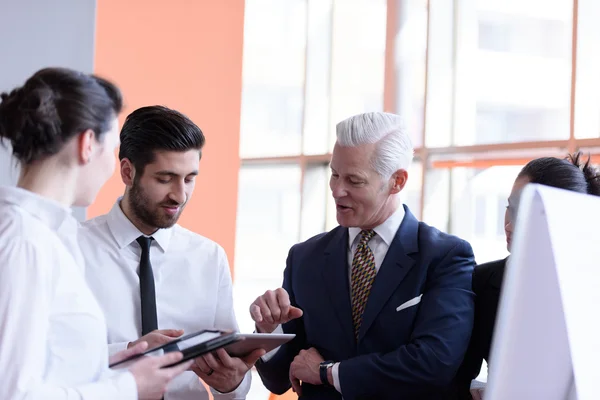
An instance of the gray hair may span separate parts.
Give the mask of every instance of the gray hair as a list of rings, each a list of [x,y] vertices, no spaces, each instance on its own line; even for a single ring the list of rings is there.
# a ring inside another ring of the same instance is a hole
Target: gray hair
[[[336,126],[337,143],[343,147],[357,147],[361,145],[377,143],[375,155],[371,161],[371,167],[386,180],[399,169],[407,170],[412,162],[414,151],[410,137],[405,127],[403,119],[399,115],[382,112],[372,112],[356,115],[339,122]]]

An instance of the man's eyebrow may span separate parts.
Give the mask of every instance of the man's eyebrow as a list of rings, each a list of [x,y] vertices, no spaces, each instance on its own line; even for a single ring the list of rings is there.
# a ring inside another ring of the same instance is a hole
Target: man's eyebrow
[[[179,175],[174,172],[166,170],[162,170],[155,173],[155,175],[175,176],[177,176]]]
[[[175,177],[180,176],[180,175],[172,171],[164,170],[154,173],[156,174],[154,175],[171,176]],[[198,171],[196,169],[185,176],[189,176],[191,175],[196,176],[198,175]]]

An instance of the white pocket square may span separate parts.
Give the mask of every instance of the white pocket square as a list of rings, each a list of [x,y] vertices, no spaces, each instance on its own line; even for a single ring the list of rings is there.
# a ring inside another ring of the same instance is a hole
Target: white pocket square
[[[396,310],[397,312],[407,308],[418,304],[421,300],[422,294],[402,304],[396,308]]]

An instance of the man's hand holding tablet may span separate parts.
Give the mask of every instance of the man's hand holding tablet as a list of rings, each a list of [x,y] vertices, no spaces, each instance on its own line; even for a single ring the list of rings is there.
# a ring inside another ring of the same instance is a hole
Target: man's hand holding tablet
[[[195,363],[191,368],[198,376],[210,386],[223,393],[231,392],[237,388],[242,381],[245,375],[260,358],[269,351],[292,339],[296,335],[260,334],[239,334],[234,334],[238,340],[210,354],[204,355],[195,359]]]
[[[249,371],[259,358],[265,354],[265,350],[258,348],[241,358],[235,357],[231,357],[224,348],[220,348],[214,352],[206,354],[196,358],[194,363],[190,369],[207,384],[222,393],[227,393],[236,389],[244,379],[245,374]]]

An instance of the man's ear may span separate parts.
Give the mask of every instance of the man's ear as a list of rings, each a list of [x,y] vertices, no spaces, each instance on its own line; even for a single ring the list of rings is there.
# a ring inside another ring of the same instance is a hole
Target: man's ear
[[[123,183],[128,187],[133,185],[134,180],[136,171],[134,166],[132,162],[127,158],[123,158],[120,162],[120,172]]]
[[[77,143],[78,157],[79,162],[83,164],[88,164],[91,160],[93,153],[93,146],[95,139],[95,134],[93,130],[87,129],[79,135]]]
[[[400,169],[401,170],[397,170],[393,175],[392,173],[391,181],[390,194],[396,194],[400,192],[405,186],[408,178],[408,174],[406,170]]]

